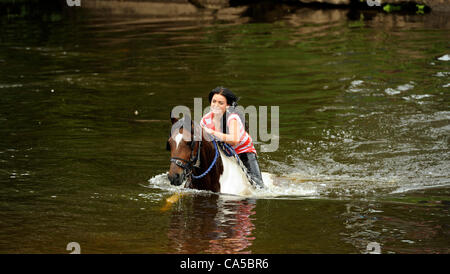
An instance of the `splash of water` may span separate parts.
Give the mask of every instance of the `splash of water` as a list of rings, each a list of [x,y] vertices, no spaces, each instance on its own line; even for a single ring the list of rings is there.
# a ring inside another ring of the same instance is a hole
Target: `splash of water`
[[[265,186],[263,189],[256,189],[252,194],[243,197],[250,198],[284,198],[307,197],[313,197],[318,195],[317,188],[314,183],[304,180],[286,177],[280,177],[267,172],[262,172],[262,175]],[[204,193],[213,193],[209,191],[190,189],[184,188],[184,183],[180,186],[175,186],[171,185],[166,172],[155,176],[149,179],[149,183],[148,187],[162,190],[171,193],[177,193],[181,192],[186,193],[195,193],[199,194]]]

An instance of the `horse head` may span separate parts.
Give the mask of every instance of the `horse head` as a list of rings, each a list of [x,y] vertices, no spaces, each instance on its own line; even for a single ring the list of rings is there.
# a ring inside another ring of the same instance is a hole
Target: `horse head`
[[[171,117],[172,126],[169,138],[167,141],[167,150],[170,150],[171,160],[168,177],[171,184],[178,186],[182,184],[191,174],[193,166],[196,165],[199,160],[199,148],[201,139],[201,127],[196,123],[194,123],[187,115],[181,119]]]

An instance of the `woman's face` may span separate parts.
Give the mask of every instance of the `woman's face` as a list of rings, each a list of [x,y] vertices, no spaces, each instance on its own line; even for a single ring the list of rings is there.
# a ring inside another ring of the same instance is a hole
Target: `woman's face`
[[[211,101],[211,110],[214,114],[219,115],[223,115],[225,112],[227,108],[227,101],[225,96],[218,94],[214,94],[214,95]]]

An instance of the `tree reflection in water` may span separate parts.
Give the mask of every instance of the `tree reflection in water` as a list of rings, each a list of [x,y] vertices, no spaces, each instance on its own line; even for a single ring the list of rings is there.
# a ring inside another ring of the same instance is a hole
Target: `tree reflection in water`
[[[240,254],[252,253],[248,250],[255,238],[252,234],[255,226],[251,216],[255,214],[256,201],[239,197],[212,194],[210,195],[195,195],[185,196],[173,207],[168,232],[168,236],[170,245],[169,249],[171,253],[218,253],[222,254],[235,253],[242,253]]]

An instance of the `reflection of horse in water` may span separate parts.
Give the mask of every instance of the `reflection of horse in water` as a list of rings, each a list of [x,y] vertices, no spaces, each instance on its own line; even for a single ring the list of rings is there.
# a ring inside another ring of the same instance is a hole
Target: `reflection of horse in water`
[[[195,189],[239,195],[251,195],[255,189],[251,183],[255,184],[237,155],[233,155],[227,156],[227,145],[216,141],[213,137],[204,132],[197,123],[193,122],[188,116],[181,119],[172,118],[172,128],[170,136],[167,142],[167,148],[171,153],[171,162],[168,177],[172,185],[180,185],[186,180],[185,187]]]
[[[168,236],[170,243],[170,249],[172,253],[251,253],[246,249],[251,246],[254,239],[252,233],[254,226],[251,216],[255,214],[255,203],[248,199],[244,200],[236,197],[232,197],[221,195],[189,195],[180,200],[178,206],[173,209],[170,223],[168,231]]]

